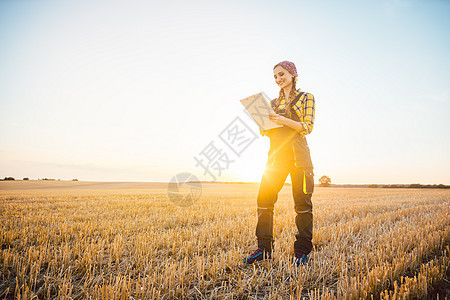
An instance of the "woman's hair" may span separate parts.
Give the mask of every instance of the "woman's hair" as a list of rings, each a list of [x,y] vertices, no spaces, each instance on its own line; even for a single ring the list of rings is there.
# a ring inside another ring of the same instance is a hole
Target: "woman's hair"
[[[291,101],[295,98],[296,94],[296,79],[293,75],[292,78],[292,83],[291,90],[288,96],[286,98],[285,96],[286,107],[286,111],[290,116],[290,107]],[[276,101],[276,106],[278,107],[284,95],[284,90],[282,89],[280,89],[279,95]]]

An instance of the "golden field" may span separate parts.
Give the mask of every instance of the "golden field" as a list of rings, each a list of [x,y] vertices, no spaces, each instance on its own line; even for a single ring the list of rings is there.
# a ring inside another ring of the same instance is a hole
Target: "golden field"
[[[316,188],[313,198],[314,227],[313,242],[314,246],[309,265],[296,268],[291,263],[295,230],[293,203],[290,186],[283,187],[275,208],[274,231],[275,243],[274,260],[249,266],[243,264],[242,258],[255,250],[256,200],[258,184],[203,184],[202,195],[193,206],[179,207],[170,202],[167,195],[167,183],[109,183],[53,181],[17,181],[13,182],[0,182],[0,274],[0,299],[277,299],[366,299],[391,299],[444,298],[449,296],[450,244],[450,191],[433,189],[402,189]]]

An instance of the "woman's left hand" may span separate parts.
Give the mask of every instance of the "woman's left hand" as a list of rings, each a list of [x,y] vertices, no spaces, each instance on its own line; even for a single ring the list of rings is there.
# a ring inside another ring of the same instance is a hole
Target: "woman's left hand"
[[[286,125],[286,119],[288,119],[280,115],[276,114],[269,114],[269,119],[275,123],[279,125]]]

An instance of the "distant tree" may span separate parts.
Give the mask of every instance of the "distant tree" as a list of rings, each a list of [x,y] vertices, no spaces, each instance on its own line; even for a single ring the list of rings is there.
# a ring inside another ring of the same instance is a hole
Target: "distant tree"
[[[371,184],[367,186],[370,188],[378,188],[378,185],[376,184]]]
[[[5,177],[4,180],[15,180],[15,178],[11,177]]]
[[[72,181],[78,181],[78,179],[72,179]]]
[[[331,185],[331,181],[330,177],[329,177],[325,175],[323,176],[319,179],[320,185],[322,187],[327,187]]]
[[[410,188],[419,188],[423,187],[421,184],[417,183],[415,184],[409,184],[408,188],[409,187]]]
[[[23,180],[30,180],[28,179],[30,178],[27,177],[23,178]]]

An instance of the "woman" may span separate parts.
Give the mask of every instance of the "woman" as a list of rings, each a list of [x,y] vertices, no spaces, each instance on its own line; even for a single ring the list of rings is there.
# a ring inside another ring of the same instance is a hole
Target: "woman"
[[[305,136],[312,132],[315,114],[315,102],[313,96],[296,88],[297,70],[294,63],[287,61],[283,61],[275,65],[273,71],[275,80],[280,88],[279,97],[271,101],[271,105],[276,114],[270,116],[271,121],[284,126],[260,132],[270,138],[270,148],[264,173],[260,185],[257,199],[258,221],[256,231],[258,243],[258,249],[252,254],[244,259],[245,263],[250,264],[262,260],[272,258],[273,240],[273,209],[279,193],[284,184],[288,174],[291,176],[292,188],[296,214],[295,221],[298,231],[294,245],[294,254],[293,263],[297,265],[306,264],[308,260],[307,256],[312,250],[312,237],[313,221],[311,197],[314,189],[313,168],[308,145]]]

